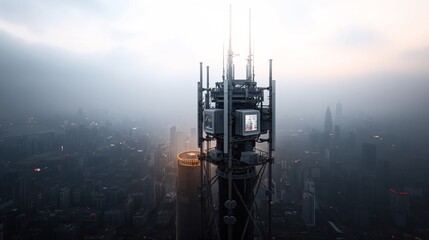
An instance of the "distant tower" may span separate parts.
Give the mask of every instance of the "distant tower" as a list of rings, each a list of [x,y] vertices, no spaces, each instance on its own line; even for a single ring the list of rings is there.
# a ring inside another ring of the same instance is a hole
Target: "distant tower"
[[[177,153],[177,137],[176,126],[172,126],[170,129],[170,160],[171,162],[175,161],[175,160]]]
[[[304,184],[304,188],[302,200],[302,216],[307,227],[313,227],[316,225],[315,220],[315,211],[316,207],[315,198],[315,188],[314,181],[308,179],[307,178]]]
[[[201,239],[201,208],[199,195],[200,177],[200,162],[198,158],[199,151],[185,151],[177,155],[178,167],[177,184],[176,182],[177,190],[176,217],[177,226],[176,229],[176,240],[184,240]]]
[[[325,113],[324,130],[324,134],[329,136],[329,135],[333,134],[333,125],[331,111],[329,107],[330,106],[328,106]]]
[[[337,124],[341,125],[343,120],[343,116],[342,105],[340,102],[336,104],[336,118]]]
[[[329,106],[328,106],[325,113],[324,129],[322,145],[321,146],[325,152],[325,159],[329,160],[330,158],[330,149],[332,145],[333,133],[333,125],[331,112]]]

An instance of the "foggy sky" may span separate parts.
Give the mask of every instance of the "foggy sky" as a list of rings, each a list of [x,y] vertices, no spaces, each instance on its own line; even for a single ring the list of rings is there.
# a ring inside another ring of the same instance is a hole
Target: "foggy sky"
[[[0,109],[2,121],[34,115],[71,113],[82,107],[87,111],[100,110],[131,117],[162,118],[171,119],[171,123],[194,122],[196,117],[196,85],[199,75],[199,61],[211,66],[211,82],[220,81],[222,73],[222,47],[227,46],[229,2],[208,3],[199,1],[108,1],[0,1]],[[322,117],[327,105],[334,107],[337,102],[343,102],[344,111],[350,113],[362,111],[372,115],[389,117],[400,116],[423,119],[429,115],[427,108],[429,83],[429,20],[426,16],[429,5],[428,1],[325,1],[274,1],[267,3],[233,1],[233,50],[240,55],[234,59],[237,69],[236,77],[243,76],[248,47],[247,30],[248,8],[252,7],[253,36],[256,80],[262,86],[267,86],[268,58],[274,58],[273,76],[277,81],[278,118],[301,117]]]

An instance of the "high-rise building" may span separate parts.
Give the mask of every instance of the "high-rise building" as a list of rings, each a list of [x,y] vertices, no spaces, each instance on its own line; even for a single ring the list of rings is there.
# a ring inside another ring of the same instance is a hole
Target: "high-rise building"
[[[62,209],[70,207],[70,188],[68,187],[61,187],[59,193],[59,205]]]
[[[333,125],[331,111],[329,107],[330,106],[328,106],[325,113],[324,130],[324,134],[329,136],[329,135],[333,134]]]
[[[409,192],[402,190],[403,189],[390,188],[389,190],[390,206],[391,214],[393,218],[394,223],[398,226],[401,227],[405,227],[407,223],[407,216],[409,213],[410,203],[409,196]]]
[[[364,170],[371,171],[375,171],[376,169],[376,146],[373,144],[367,143],[363,143],[362,146],[362,167]]]
[[[170,129],[170,160],[171,162],[175,161],[177,153],[177,137],[176,126],[172,126]]]
[[[310,179],[306,179],[305,183],[304,184],[304,189],[302,197],[302,217],[307,227],[313,227],[316,225],[315,220],[316,201],[315,200],[315,186],[314,182]]]
[[[20,211],[24,211],[28,209],[28,205],[29,201],[28,196],[29,195],[28,191],[28,187],[27,185],[28,183],[26,179],[22,177],[20,177],[14,182],[13,187],[13,198],[14,206]]]
[[[176,220],[177,224],[176,231],[176,240],[185,240],[200,239],[201,235],[201,207],[199,195],[200,177],[200,163],[198,159],[199,151],[185,151],[177,155],[178,167],[178,173],[176,182],[177,192],[176,215]]]
[[[326,152],[327,150],[328,152],[332,145],[333,133],[333,125],[331,111],[329,105],[326,110],[325,115],[324,126],[323,139],[321,143],[322,150]],[[327,159],[329,159],[329,157],[324,157]]]
[[[190,131],[190,149],[196,149],[197,147],[197,139],[196,128],[194,127],[195,128],[191,128]]]
[[[143,189],[143,201],[142,203],[144,208],[150,210],[152,210],[155,206],[155,198],[156,200],[155,191],[155,183],[153,178],[151,174],[147,174],[141,181],[142,181]]]
[[[315,225],[315,196],[314,194],[310,192],[305,191],[303,192],[302,207],[302,216],[306,226],[310,227],[314,227]]]
[[[165,145],[161,144],[158,144],[157,150],[155,156],[155,160],[154,164],[155,168],[155,177],[157,181],[161,180],[164,175],[165,168],[166,166],[168,153],[168,149]]]

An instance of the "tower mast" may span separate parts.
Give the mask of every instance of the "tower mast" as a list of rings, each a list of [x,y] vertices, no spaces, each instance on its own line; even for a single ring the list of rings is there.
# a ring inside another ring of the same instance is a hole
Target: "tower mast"
[[[251,33],[251,13],[249,9],[249,52],[247,63],[245,79],[235,79],[233,59],[234,55],[232,48],[232,11],[230,5],[229,22],[229,42],[227,54],[226,75],[223,70],[222,81],[215,83],[214,87],[202,88],[202,68],[200,64],[200,82],[198,86],[198,126],[199,132],[198,136],[200,151],[199,160],[205,163],[213,164],[217,167],[216,175],[212,180],[208,177],[201,177],[207,183],[202,183],[200,195],[211,194],[211,190],[203,187],[208,185],[209,189],[217,181],[218,186],[217,198],[218,204],[204,204],[206,217],[202,217],[203,224],[206,228],[202,227],[204,239],[238,239],[253,240],[256,236],[263,239],[271,235],[271,227],[268,228],[268,233],[264,231],[265,220],[261,222],[255,199],[266,169],[269,170],[268,177],[269,185],[267,190],[270,194],[268,204],[272,204],[271,164],[273,163],[275,116],[275,83],[272,78],[270,61],[270,87],[258,87],[254,79]],[[216,142],[215,147],[204,147],[203,141]],[[266,151],[257,148],[256,142],[266,146]],[[270,97],[269,105],[264,105],[264,95]],[[202,99],[203,92],[210,93],[210,98]],[[268,90],[268,95],[263,94]],[[210,171],[205,171],[206,176]],[[272,211],[270,206],[267,211]],[[206,138],[202,137],[205,132]],[[214,198],[208,197],[209,201]],[[201,197],[203,202],[205,197]]]
[[[249,50],[247,62],[246,75],[246,79],[252,81],[254,81],[252,71],[252,51],[251,34],[251,9],[249,9],[249,44]]]

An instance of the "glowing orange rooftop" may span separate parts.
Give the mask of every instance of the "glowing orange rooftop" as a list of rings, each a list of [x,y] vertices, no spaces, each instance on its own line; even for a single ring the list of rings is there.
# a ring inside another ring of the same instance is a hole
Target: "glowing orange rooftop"
[[[193,150],[189,151],[184,151],[178,154],[177,157],[179,164],[183,166],[200,166],[200,162],[198,159],[198,157],[199,151]]]

